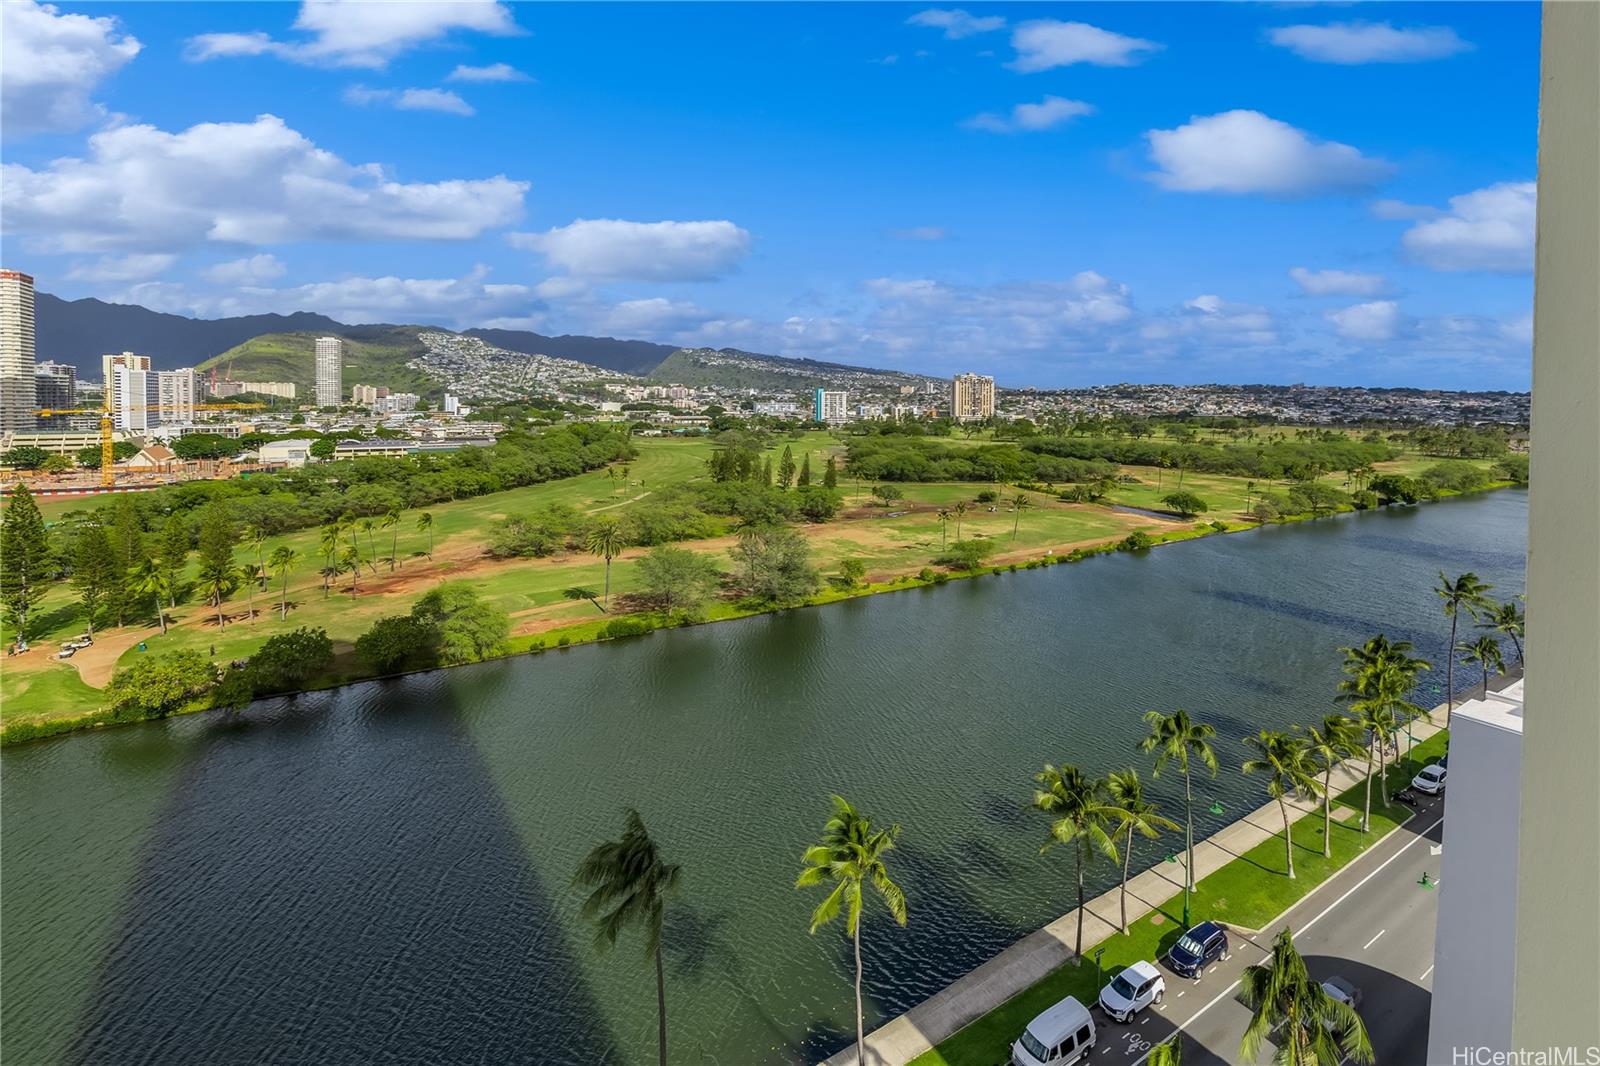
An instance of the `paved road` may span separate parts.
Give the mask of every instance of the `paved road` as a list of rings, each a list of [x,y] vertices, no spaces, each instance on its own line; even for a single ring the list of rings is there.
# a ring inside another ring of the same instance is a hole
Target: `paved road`
[[[1168,1038],[1176,1027],[1185,1031],[1185,1066],[1239,1063],[1239,1043],[1251,1014],[1237,999],[1238,981],[1246,965],[1263,962],[1278,931],[1286,925],[1294,930],[1295,942],[1314,978],[1343,977],[1363,992],[1362,1015],[1381,1065],[1416,1066],[1425,1063],[1438,892],[1417,884],[1425,870],[1436,879],[1441,863],[1433,849],[1442,845],[1443,798],[1423,802],[1415,818],[1294,907],[1281,922],[1252,939],[1233,936],[1229,960],[1215,963],[1199,982],[1184,981],[1163,968],[1169,986],[1162,1006],[1147,1011],[1127,1027],[1096,1016],[1099,1037],[1090,1066],[1137,1066],[1147,1057],[1151,1044]],[[1270,1062],[1272,1047],[1264,1047],[1259,1060]]]

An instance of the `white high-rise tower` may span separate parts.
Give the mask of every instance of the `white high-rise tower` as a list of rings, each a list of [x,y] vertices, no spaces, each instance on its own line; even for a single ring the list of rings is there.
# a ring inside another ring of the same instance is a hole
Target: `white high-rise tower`
[[[319,407],[334,407],[340,404],[342,396],[342,342],[339,337],[319,337],[315,343],[315,384],[316,402]]]
[[[36,363],[34,278],[18,271],[0,269],[0,432],[36,428]]]

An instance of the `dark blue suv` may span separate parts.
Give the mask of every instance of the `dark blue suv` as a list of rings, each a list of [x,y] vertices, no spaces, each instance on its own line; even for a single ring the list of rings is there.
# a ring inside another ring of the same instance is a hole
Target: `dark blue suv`
[[[1228,957],[1228,941],[1225,929],[1217,923],[1208,921],[1195,926],[1182,936],[1167,953],[1166,960],[1168,966],[1174,973],[1186,978],[1196,978],[1211,962]]]

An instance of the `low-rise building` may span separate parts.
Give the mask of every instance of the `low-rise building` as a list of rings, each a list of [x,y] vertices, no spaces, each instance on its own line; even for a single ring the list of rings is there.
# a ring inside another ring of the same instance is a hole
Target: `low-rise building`
[[[316,442],[314,438],[294,438],[263,443],[258,450],[258,461],[265,465],[279,465],[291,468],[303,467],[311,459],[310,446]]]

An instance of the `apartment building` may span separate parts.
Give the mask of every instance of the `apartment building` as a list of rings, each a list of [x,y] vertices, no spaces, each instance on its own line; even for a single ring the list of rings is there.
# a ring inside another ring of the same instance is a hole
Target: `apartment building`
[[[34,429],[36,422],[36,374],[34,278],[16,270],[0,270],[0,432]]]
[[[951,406],[953,419],[962,423],[983,421],[992,417],[995,412],[995,386],[993,377],[969,373],[954,375],[951,390]]]

